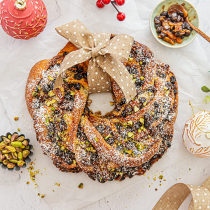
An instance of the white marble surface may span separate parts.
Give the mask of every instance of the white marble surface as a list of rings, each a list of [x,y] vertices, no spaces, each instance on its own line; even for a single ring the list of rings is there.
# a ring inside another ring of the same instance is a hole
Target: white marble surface
[[[89,206],[82,208],[84,210],[95,210],[102,209],[106,210],[130,209],[135,210],[139,209],[146,210],[150,210],[155,204],[161,196],[169,187],[178,182],[181,182],[199,185],[210,175],[210,164],[209,159],[199,159],[191,155],[188,158],[174,165],[167,168],[163,171],[156,174],[162,173],[166,181],[163,181],[161,187],[159,180],[154,181],[155,174],[149,178],[145,176],[145,179],[119,192],[109,196]],[[50,209],[43,199],[37,196],[38,191],[35,189],[33,185],[25,185],[29,177],[27,171],[23,169],[23,173],[10,173],[1,170],[0,173],[0,202],[1,209],[8,210],[15,210],[19,209],[26,210],[30,209],[39,210],[39,209],[46,210]],[[90,18],[94,13],[106,18],[107,9],[113,9],[111,7],[99,11],[95,6],[96,0],[44,0],[48,10],[48,23],[47,27],[41,36],[46,34],[55,29],[54,28],[65,15],[70,12],[71,16],[79,19]],[[209,10],[210,6],[210,0],[189,0],[196,8],[199,14],[201,22],[200,28],[210,36],[210,26],[209,22],[210,16]],[[0,28],[0,53],[13,51],[25,42],[20,40],[16,40],[8,36]],[[207,56],[209,63],[210,61],[210,46],[208,42],[199,37],[197,37]],[[145,7],[148,3],[156,5],[160,0],[136,0],[137,9],[140,7]],[[9,122],[10,120],[0,99],[0,115],[3,120]],[[139,14],[142,21],[149,21],[150,11],[146,9],[144,13]],[[182,209],[187,209],[190,197],[181,208]],[[9,129],[5,127],[0,129],[0,133],[5,133]],[[115,17],[116,15],[115,11],[113,10],[113,21],[116,21]],[[124,7],[129,7],[129,4],[127,4],[121,8],[122,12]],[[155,192],[155,188],[159,189]]]

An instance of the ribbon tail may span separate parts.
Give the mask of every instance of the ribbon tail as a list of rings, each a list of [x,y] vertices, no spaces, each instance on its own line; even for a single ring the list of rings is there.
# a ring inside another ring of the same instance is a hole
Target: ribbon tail
[[[102,69],[101,68],[97,63],[96,59],[92,59],[89,61],[88,72],[88,77],[89,93],[96,93],[107,92],[111,92],[111,83],[110,76]]]
[[[102,56],[98,56],[96,59],[98,65],[105,71],[109,74],[109,76],[113,78],[120,87],[126,99],[127,103],[133,99],[136,95],[136,88],[126,67],[120,61],[115,59],[109,54],[107,54],[106,57]]]

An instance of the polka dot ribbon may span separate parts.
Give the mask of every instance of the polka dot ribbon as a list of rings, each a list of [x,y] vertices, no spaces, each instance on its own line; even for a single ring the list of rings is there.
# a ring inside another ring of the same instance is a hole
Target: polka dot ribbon
[[[55,83],[55,87],[62,84],[63,82],[61,75],[64,72],[69,68],[73,66],[83,62],[89,60],[88,73],[88,77],[89,93],[111,92],[111,83],[110,77],[114,79],[118,84],[122,90],[124,94],[127,101],[128,102],[133,99],[136,95],[136,91],[135,86],[129,73],[125,67],[122,62],[127,61],[133,42],[133,37],[126,35],[121,34],[116,36],[111,39],[111,34],[107,33],[92,33],[78,20],[74,21],[59,27],[55,29],[59,34],[68,40],[76,46],[79,49],[70,53],[66,56],[62,63],[58,77]]]
[[[198,210],[203,209],[201,210],[206,210],[210,209],[210,177],[199,187],[197,186],[180,183],[173,185],[161,198],[158,202],[153,209],[154,210],[178,210],[181,205],[188,195],[191,193],[193,198],[189,206],[188,210]]]

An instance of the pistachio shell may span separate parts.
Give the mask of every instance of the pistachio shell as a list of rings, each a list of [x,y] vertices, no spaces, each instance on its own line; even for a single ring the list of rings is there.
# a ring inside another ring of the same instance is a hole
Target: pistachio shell
[[[16,152],[16,151],[15,147],[11,146],[6,146],[5,149],[8,150],[8,151],[14,153],[12,152]]]
[[[11,141],[11,145],[14,147],[21,147],[22,146],[22,142],[16,141],[12,142]]]

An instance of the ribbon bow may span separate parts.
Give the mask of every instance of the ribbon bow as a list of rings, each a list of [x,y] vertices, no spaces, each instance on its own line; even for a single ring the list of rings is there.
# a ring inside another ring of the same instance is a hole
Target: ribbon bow
[[[57,28],[56,29],[57,32],[72,43],[79,49],[68,54],[63,61],[59,72],[58,77],[55,83],[55,87],[64,83],[61,77],[61,73],[65,72],[69,68],[73,66],[86,61],[89,60],[89,63],[87,75],[89,88],[89,93],[104,92],[111,92],[111,87],[110,76],[114,79],[120,87],[124,94],[127,101],[128,102],[136,96],[136,89],[128,71],[122,62],[126,62],[130,53],[131,48],[133,43],[133,37],[126,35],[116,35],[111,40],[111,34],[107,33],[92,33],[78,20],[74,21],[64,25]]]

